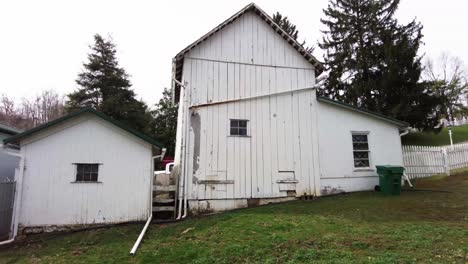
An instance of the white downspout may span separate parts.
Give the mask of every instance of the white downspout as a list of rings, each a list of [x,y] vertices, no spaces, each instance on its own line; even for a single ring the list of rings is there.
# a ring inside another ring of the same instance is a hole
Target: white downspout
[[[183,208],[182,203],[184,202],[186,181],[185,180],[185,167],[186,137],[186,129],[185,125],[186,117],[185,107],[187,98],[186,97],[186,87],[180,81],[176,80],[173,74],[172,80],[174,84],[178,84],[181,88],[181,91],[179,97],[179,103],[178,130],[177,140],[181,143],[180,147],[176,147],[175,163],[175,167],[178,167],[179,172],[179,187],[178,185],[179,190],[177,200],[178,198],[178,214],[176,220],[181,219],[182,215],[182,210]],[[180,148],[180,153],[177,152]],[[176,160],[179,158],[181,160]],[[179,188],[182,186],[184,188]]]
[[[409,132],[410,128],[406,128],[405,131],[398,135],[400,135],[400,137],[407,135]]]
[[[404,180],[406,180],[411,188],[414,188],[413,184],[411,183],[410,179],[406,173],[404,171],[403,174],[403,178],[402,182],[404,183]],[[400,135],[400,137],[407,135],[409,133],[410,129],[411,128],[407,127],[404,132],[403,131]]]
[[[140,234],[130,252],[130,255],[134,255],[136,252],[145,234],[152,219],[153,194],[153,190],[154,170],[154,163],[157,158],[163,159],[165,154],[166,150],[164,147],[161,154],[156,156],[151,157],[150,182],[150,189],[149,210],[149,216]]]
[[[183,165],[184,189],[183,193],[184,207],[184,212],[182,216],[180,217],[183,219],[187,217],[188,211],[188,195],[189,191],[188,186],[189,179],[188,164],[188,159],[190,158],[189,153],[188,147],[190,146],[190,109],[191,108],[187,107],[187,113],[185,114],[186,122],[185,136],[184,147],[183,146],[184,151],[182,152],[184,156],[183,161]],[[188,106],[191,101],[188,97],[188,92],[185,85],[181,85],[184,89],[184,99],[185,99],[184,103]],[[180,84],[182,84],[176,80],[174,80]]]
[[[189,158],[189,154],[187,150],[187,147],[185,147],[185,151],[184,156],[185,154],[184,163],[184,209],[184,213],[182,217],[182,219],[187,218],[188,204],[187,198],[189,190],[188,189],[188,181],[189,181],[188,177],[189,173],[187,173],[188,165],[187,159]],[[190,146],[190,131],[188,127],[186,133],[187,140],[186,145],[189,146]],[[190,113],[186,114],[189,115]]]

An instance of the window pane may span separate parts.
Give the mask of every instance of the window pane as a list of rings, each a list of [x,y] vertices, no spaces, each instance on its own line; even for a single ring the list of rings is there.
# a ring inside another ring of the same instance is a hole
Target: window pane
[[[84,166],[81,164],[77,164],[77,173],[81,173],[81,175],[84,171]]]
[[[367,142],[367,135],[352,135],[353,143],[362,143]]]
[[[231,128],[234,127],[238,127],[239,125],[239,121],[237,120],[231,120],[231,125],[230,123]]]
[[[83,181],[83,165],[81,164],[77,164],[77,170],[76,181]]]
[[[369,157],[369,151],[368,138],[366,134],[362,135],[358,134],[353,134],[352,137],[353,147],[354,167],[359,168],[368,167],[370,166]]]
[[[76,179],[76,181],[83,181],[83,173],[81,172],[77,172]]]
[[[239,128],[239,135],[246,136],[247,134],[247,129],[245,128]]]
[[[356,150],[368,150],[368,143],[353,143],[353,149]]]
[[[237,128],[231,128],[230,131],[230,135],[237,135],[240,133],[238,131],[240,130]]]
[[[358,168],[361,167],[368,167],[368,166],[367,164],[366,166],[366,161],[362,160],[355,160],[354,162],[354,166]],[[367,163],[368,164],[368,160]]]
[[[98,177],[99,164],[76,164],[77,168],[76,169],[76,181],[79,182],[87,182],[92,181],[96,182]]]
[[[90,173],[89,172],[85,172],[84,175],[84,181],[89,181],[90,179]]]
[[[369,157],[369,153],[367,152],[354,152],[354,159],[368,159]]]
[[[96,182],[98,177],[98,173],[91,173],[91,177],[90,180]]]
[[[239,123],[239,127],[242,128],[247,128],[247,121],[245,120],[240,120]]]

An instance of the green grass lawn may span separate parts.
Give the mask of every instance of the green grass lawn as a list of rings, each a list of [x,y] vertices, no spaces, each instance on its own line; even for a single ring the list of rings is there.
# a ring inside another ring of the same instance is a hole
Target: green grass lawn
[[[300,201],[240,210],[199,218],[194,218],[178,223],[162,225],[152,224],[135,257],[129,256],[129,252],[143,225],[131,225],[65,234],[47,234],[30,236],[24,243],[0,250],[0,263],[207,263],[397,263],[427,262],[444,263],[468,263],[468,174],[454,176],[430,178],[416,182],[416,188],[446,190],[452,193],[419,191],[403,192],[401,196],[385,197],[381,193],[367,192],[322,198],[311,201]]]
[[[437,134],[430,132],[420,132],[410,133],[402,137],[402,145],[412,145],[433,146],[450,145],[450,140],[447,128],[444,128],[441,132]],[[453,134],[453,143],[458,143],[468,141],[468,124],[463,126],[454,127],[452,128]]]

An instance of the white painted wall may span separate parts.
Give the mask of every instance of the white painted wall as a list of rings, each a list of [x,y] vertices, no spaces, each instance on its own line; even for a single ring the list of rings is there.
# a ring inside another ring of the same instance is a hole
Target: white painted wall
[[[181,164],[185,165],[183,173],[188,177],[189,200],[202,200],[286,197],[288,190],[295,190],[298,195],[318,193],[318,162],[317,143],[318,133],[315,129],[317,120],[314,106],[317,102],[314,89],[303,90],[315,86],[314,67],[306,60],[267,24],[255,14],[247,13],[191,51],[184,57],[183,80],[187,87],[182,92],[180,111],[184,111],[183,115],[183,142],[179,141],[177,146],[187,146]],[[229,119],[249,119],[248,137],[229,137]],[[229,102],[208,106],[196,107],[201,104],[220,102],[228,100],[242,99],[265,95],[272,95],[251,100],[236,102]],[[282,180],[298,180],[296,184],[278,183]],[[203,181],[215,181],[224,183],[209,184]],[[275,94],[289,92],[279,95]]]
[[[325,188],[329,193],[330,190],[352,192],[350,191],[372,190],[378,183],[378,179],[375,167],[377,165],[403,165],[401,145],[401,140],[399,134],[398,126],[390,123],[355,111],[353,111],[323,102],[319,102],[318,106],[320,167],[321,187],[323,192]],[[371,170],[363,171],[354,168],[352,138],[352,131],[369,132],[368,137],[370,152],[370,163]]]
[[[75,118],[28,137],[21,141],[21,151],[25,158],[26,168],[24,174],[23,194],[20,215],[20,225],[25,226],[62,225],[108,223],[115,223],[147,219],[150,205],[151,148],[149,144],[121,129],[91,114],[87,114]],[[98,183],[74,183],[76,176],[75,172],[76,166],[72,163],[101,163],[99,170]]]
[[[397,126],[352,111],[324,105],[316,100],[315,85],[315,68],[295,50],[268,25],[253,13],[247,13],[189,52],[184,58],[182,81],[187,87],[181,90],[179,114],[176,166],[188,180],[188,197],[192,210],[223,210],[246,206],[248,198],[274,198],[278,201],[287,196],[287,190],[296,191],[296,196],[311,195],[320,195],[323,188],[340,188],[346,191],[354,191],[373,188],[376,180],[375,171],[357,172],[353,170],[351,131],[370,131],[370,137],[372,164],[402,164],[400,140]],[[248,119],[248,137],[229,137],[229,119]],[[298,181],[286,184],[284,180]]]

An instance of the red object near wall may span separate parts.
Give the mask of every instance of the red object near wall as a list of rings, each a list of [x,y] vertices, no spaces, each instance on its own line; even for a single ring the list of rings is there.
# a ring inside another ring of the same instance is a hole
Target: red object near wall
[[[164,166],[164,167],[169,163],[175,162],[174,161],[174,157],[167,156],[165,157],[164,158],[162,162]]]

